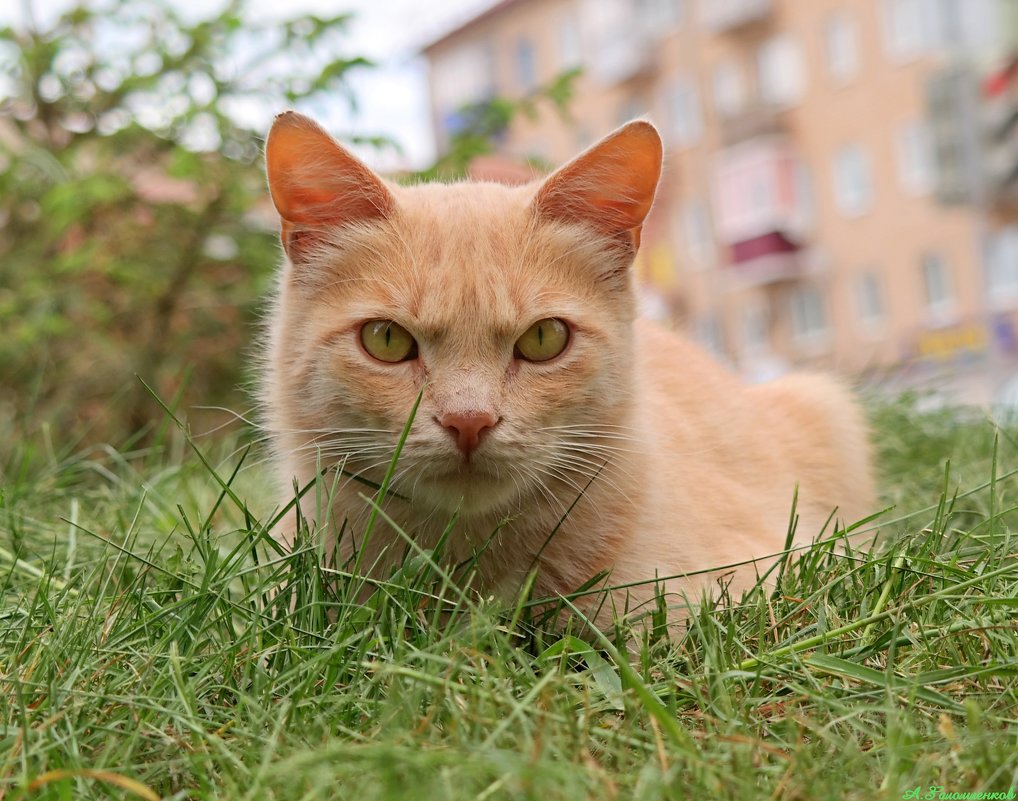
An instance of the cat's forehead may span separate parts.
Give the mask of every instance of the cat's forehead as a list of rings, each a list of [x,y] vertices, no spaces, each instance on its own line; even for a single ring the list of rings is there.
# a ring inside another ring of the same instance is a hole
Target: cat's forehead
[[[600,307],[603,299],[588,261],[599,257],[590,235],[539,220],[532,207],[535,186],[512,187],[482,183],[395,188],[396,212],[380,228],[364,229],[357,235],[357,246],[348,250],[344,272],[353,273],[353,282],[337,281],[336,286],[350,315],[390,316],[413,327],[415,335],[440,339],[445,331],[468,336],[478,343],[517,335],[543,316],[562,316],[574,319]]]
[[[533,252],[540,238],[529,205],[534,191],[527,187],[512,187],[483,183],[466,183],[450,185],[429,185],[407,189],[398,196],[399,213],[398,232],[412,257],[412,280],[404,282],[403,304],[417,316],[435,321],[438,328],[445,319],[463,321],[465,312],[484,310],[488,325],[516,326],[520,315],[548,289],[547,275],[540,270]]]
[[[489,245],[504,247],[522,239],[534,218],[530,207],[535,191],[532,186],[507,186],[494,183],[463,182],[454,184],[427,184],[403,188],[396,194],[400,215],[407,233],[412,236],[419,250],[439,249],[448,254],[458,248],[466,252]]]

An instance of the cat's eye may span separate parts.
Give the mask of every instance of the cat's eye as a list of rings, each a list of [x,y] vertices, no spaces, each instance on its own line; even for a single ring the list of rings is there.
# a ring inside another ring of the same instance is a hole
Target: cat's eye
[[[360,332],[361,343],[366,351],[374,358],[384,362],[393,363],[411,360],[417,357],[417,343],[407,330],[391,320],[372,320],[363,325]]]
[[[540,362],[549,360],[561,354],[565,349],[569,341],[569,330],[567,325],[561,320],[557,318],[545,318],[534,323],[517,341],[515,347],[515,357],[534,362]]]

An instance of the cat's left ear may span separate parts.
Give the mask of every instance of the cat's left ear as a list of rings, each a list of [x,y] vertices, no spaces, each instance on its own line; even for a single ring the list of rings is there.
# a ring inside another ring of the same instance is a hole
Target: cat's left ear
[[[538,214],[546,218],[589,225],[610,236],[630,238],[635,248],[639,247],[642,225],[652,206],[662,169],[663,149],[661,139],[653,125],[645,121],[633,121],[618,129],[551,175],[541,186],[533,203]]]
[[[277,116],[267,138],[265,156],[269,187],[273,202],[282,220],[282,242],[291,260],[297,263],[315,242],[328,238],[337,227],[384,218],[394,209],[395,201],[390,191],[375,173],[339,144],[314,121],[296,112],[286,112]]]

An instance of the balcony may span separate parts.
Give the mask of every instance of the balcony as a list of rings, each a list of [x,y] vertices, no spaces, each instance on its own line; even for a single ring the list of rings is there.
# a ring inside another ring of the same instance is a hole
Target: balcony
[[[926,110],[936,165],[935,188],[937,199],[946,204],[984,204],[1009,213],[1018,208],[1018,59],[1011,59],[995,70],[985,73],[969,64],[952,64],[932,74],[926,83]]]
[[[983,134],[981,159],[985,177],[986,199],[1002,209],[1014,209],[1018,203],[1018,59],[1011,58],[1005,68],[985,76],[981,89],[981,130]],[[951,176],[942,183],[949,185]],[[948,168],[955,166],[948,161]]]
[[[791,142],[780,136],[763,136],[722,150],[717,156],[714,168],[714,187],[716,227],[720,241],[728,246],[730,276],[739,284],[756,286],[797,279],[806,271],[807,250],[804,246],[813,214],[812,192],[806,171]]]
[[[705,29],[716,34],[735,32],[741,29],[766,20],[773,12],[773,0],[706,0],[701,3],[701,22]]]
[[[797,280],[805,273],[806,258],[805,253],[799,244],[793,241],[780,231],[773,231],[750,239],[734,243],[730,248],[731,278],[742,287],[751,287],[769,285]]]
[[[721,150],[715,158],[713,173],[717,228],[721,241],[728,245],[749,241],[773,232],[786,233],[791,241],[799,241],[804,237],[813,215],[812,191],[806,169],[791,142],[781,137],[763,137]]]
[[[636,28],[628,31],[614,31],[610,34],[602,37],[596,51],[597,55],[592,66],[592,71],[596,79],[604,85],[614,85],[653,74],[656,68],[656,49],[650,37]]]
[[[606,86],[612,86],[638,78],[652,75],[657,66],[657,44],[659,31],[655,30],[650,16],[640,13],[632,0],[580,0],[579,5],[584,24],[585,38],[590,44],[590,58],[589,71],[598,82]]]
[[[781,107],[757,101],[740,111],[724,117],[719,120],[722,139],[725,145],[734,145],[745,141],[768,136],[776,136],[787,132]]]

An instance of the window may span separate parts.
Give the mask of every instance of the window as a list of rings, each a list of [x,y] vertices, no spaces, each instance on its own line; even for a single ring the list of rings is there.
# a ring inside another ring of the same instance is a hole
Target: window
[[[847,216],[858,216],[867,212],[873,201],[873,191],[870,161],[864,149],[858,145],[850,145],[842,148],[835,156],[833,167],[835,200],[839,210]]]
[[[668,89],[666,98],[668,122],[673,139],[681,147],[689,147],[695,144],[702,136],[703,123],[696,83],[690,78],[686,77],[678,80]]]
[[[1008,226],[995,234],[990,241],[986,265],[986,286],[988,298],[992,303],[1011,305],[1018,297],[1018,226]]]
[[[832,13],[825,26],[825,36],[827,63],[829,74],[836,82],[844,84],[852,80],[858,73],[860,66],[857,23],[846,11]]]
[[[747,101],[747,91],[743,74],[738,65],[730,61],[719,63],[713,70],[713,86],[714,100],[719,116],[726,118],[734,117],[744,109]]]
[[[808,169],[801,163],[795,148],[785,141],[762,137],[721,151],[716,158],[713,179],[713,193],[719,238],[729,244],[745,241],[778,231],[783,232],[795,239],[805,234],[813,221],[814,198]]]
[[[635,7],[635,12],[638,17],[652,33],[665,34],[678,25],[684,16],[686,0],[636,0]]]
[[[961,30],[960,37],[964,45],[974,50],[983,52],[995,50],[1003,41],[1010,41],[1013,21],[1013,3],[1001,3],[991,0],[952,0],[956,4]]]
[[[1008,30],[1005,7],[1012,4],[995,0],[883,0],[883,24],[885,45],[889,56],[896,61],[911,60],[936,47],[963,48],[982,55],[999,47],[1003,40],[1002,32]]]
[[[945,258],[939,253],[927,253],[922,257],[921,268],[927,308],[933,315],[938,316],[949,314],[953,309],[954,302],[952,284],[949,268]]]
[[[784,35],[770,38],[761,46],[757,55],[757,63],[760,97],[764,102],[780,106],[792,105],[800,101],[805,88],[805,72],[801,50],[798,44],[791,36]]]
[[[931,43],[986,53],[997,48],[1008,34],[1001,34],[1008,29],[1005,7],[1012,4],[998,0],[926,0],[932,7],[927,8],[927,35]]]
[[[897,61],[907,61],[920,56],[930,44],[937,26],[936,14],[937,8],[930,0],[883,0],[883,26],[885,46],[889,57]]]
[[[581,34],[577,19],[571,15],[562,17],[559,23],[558,30],[559,65],[562,70],[568,70],[573,69],[581,65],[583,59]]]
[[[772,170],[758,170],[744,174],[746,200],[753,209],[772,209],[776,204],[777,185],[776,176]]]
[[[487,44],[472,44],[461,47],[438,59],[434,63],[432,69],[436,103],[445,114],[459,111],[463,106],[480,101],[492,96],[495,90],[493,49]]]
[[[818,288],[806,286],[796,289],[791,296],[791,309],[792,333],[795,340],[801,343],[823,339],[827,333],[827,316],[823,297]]]
[[[531,42],[525,38],[518,41],[515,54],[517,81],[521,90],[528,93],[535,90],[537,83],[536,57],[534,48]]]
[[[865,329],[872,329],[878,327],[885,321],[885,307],[881,283],[878,272],[874,270],[859,275],[857,286],[857,302],[860,322]]]
[[[932,190],[935,178],[935,159],[931,131],[924,121],[911,121],[898,128],[897,143],[897,153],[899,178],[904,189],[913,194],[926,194]]]
[[[686,251],[694,266],[704,267],[710,265],[714,261],[715,249],[712,227],[709,210],[706,202],[699,200],[694,200],[687,203],[682,209],[681,220],[682,236]]]
[[[770,350],[770,341],[768,315],[766,306],[757,299],[746,304],[742,311],[742,324],[743,346],[745,354],[750,355],[759,354]]]

